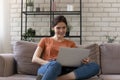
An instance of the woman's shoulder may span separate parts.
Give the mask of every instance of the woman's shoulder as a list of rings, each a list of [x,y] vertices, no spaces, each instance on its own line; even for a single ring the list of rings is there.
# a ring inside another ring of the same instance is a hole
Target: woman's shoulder
[[[71,40],[67,39],[65,39],[65,42],[70,45],[75,46],[76,46],[75,42]]]

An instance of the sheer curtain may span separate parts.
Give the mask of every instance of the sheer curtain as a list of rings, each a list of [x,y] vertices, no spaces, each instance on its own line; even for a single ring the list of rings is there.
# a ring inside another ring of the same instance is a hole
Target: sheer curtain
[[[4,52],[3,51],[2,45],[4,44],[2,44],[3,40],[2,41],[3,37],[3,0],[0,0],[0,52]]]
[[[10,20],[9,15],[9,0],[0,0],[0,53],[4,53],[10,51],[10,27],[9,18]]]

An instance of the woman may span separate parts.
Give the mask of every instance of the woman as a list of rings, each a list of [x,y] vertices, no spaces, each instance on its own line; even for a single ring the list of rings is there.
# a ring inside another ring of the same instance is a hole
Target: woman
[[[77,79],[84,80],[82,79],[87,79],[95,75],[99,72],[99,67],[96,63],[92,62],[90,64],[89,59],[90,58],[83,59],[82,63],[84,63],[78,67],[65,67],[61,66],[61,64],[55,61],[58,54],[59,49],[61,46],[68,47],[72,47],[70,48],[76,47],[75,43],[73,41],[65,39],[64,37],[66,33],[67,27],[67,21],[65,17],[63,16],[58,16],[54,19],[53,24],[52,30],[54,30],[54,34],[55,33],[53,37],[44,38],[43,37],[39,43],[37,48],[33,56],[32,62],[36,63],[42,66],[38,69],[38,75],[37,80],[62,80]],[[41,56],[42,54],[42,58]]]

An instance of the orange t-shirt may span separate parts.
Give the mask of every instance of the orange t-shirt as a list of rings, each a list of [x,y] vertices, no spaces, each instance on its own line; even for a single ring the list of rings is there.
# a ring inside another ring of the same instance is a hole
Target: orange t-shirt
[[[73,41],[65,39],[64,41],[60,42],[57,41],[50,37],[51,38],[42,38],[38,44],[38,46],[42,48],[43,50],[42,58],[45,60],[57,59],[56,58],[58,54],[60,46],[61,47],[72,47],[70,48],[76,47],[76,45]]]

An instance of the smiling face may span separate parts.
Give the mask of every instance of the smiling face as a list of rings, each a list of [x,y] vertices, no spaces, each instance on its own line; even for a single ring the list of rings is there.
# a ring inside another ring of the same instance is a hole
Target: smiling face
[[[68,26],[63,22],[59,22],[57,25],[52,28],[54,30],[55,34],[55,36],[57,36],[59,38],[63,38],[65,36],[67,28],[66,26]]]

